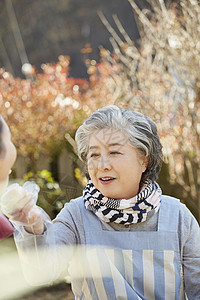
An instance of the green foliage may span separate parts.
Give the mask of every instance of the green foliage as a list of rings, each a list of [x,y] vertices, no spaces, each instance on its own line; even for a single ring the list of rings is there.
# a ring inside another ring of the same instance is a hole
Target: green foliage
[[[84,187],[87,183],[87,179],[85,175],[83,173],[79,168],[75,168],[74,171],[75,177],[81,185],[82,186]]]
[[[40,188],[40,190],[37,205],[38,205],[44,209],[51,218],[54,218],[67,201],[67,196],[65,192],[61,190],[60,186],[59,185],[53,178],[51,172],[50,172],[46,170],[41,170],[43,171],[32,172],[28,172],[28,173],[24,175],[22,183],[26,181],[30,181],[36,183]]]

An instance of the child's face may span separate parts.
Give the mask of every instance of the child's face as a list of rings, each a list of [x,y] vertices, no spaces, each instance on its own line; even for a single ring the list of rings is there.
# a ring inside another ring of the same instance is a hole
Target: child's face
[[[3,125],[1,136],[2,143],[3,145],[3,150],[1,154],[0,152],[0,195],[5,192],[8,182],[10,169],[11,169],[16,159],[16,149],[14,145],[11,140],[11,136],[10,131],[6,123],[2,117],[1,118],[0,122],[1,121]]]

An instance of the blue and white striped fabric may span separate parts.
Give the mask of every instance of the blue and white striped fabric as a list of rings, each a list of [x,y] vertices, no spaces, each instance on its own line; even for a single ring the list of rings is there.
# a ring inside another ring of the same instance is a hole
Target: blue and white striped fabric
[[[181,265],[179,249],[178,234],[179,200],[162,195],[162,199],[159,214],[158,227],[157,231],[109,231],[102,229],[102,224],[93,213],[85,209],[82,198],[80,202],[86,238],[86,244],[87,246],[84,265],[85,264],[87,270],[87,274],[84,279],[72,279],[72,288],[75,294],[75,299],[98,300],[107,300],[121,299],[136,300],[140,299],[147,300],[172,300],[185,299],[183,288],[181,272]]]

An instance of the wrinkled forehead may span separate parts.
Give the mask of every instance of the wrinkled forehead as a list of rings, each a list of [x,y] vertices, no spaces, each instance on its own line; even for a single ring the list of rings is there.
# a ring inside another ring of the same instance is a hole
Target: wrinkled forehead
[[[122,130],[117,129],[113,128],[103,128],[105,129],[96,130],[91,136],[89,142],[89,147],[93,146],[97,146],[100,144],[104,144],[105,146],[115,144],[124,144],[128,142],[128,139],[126,133]]]

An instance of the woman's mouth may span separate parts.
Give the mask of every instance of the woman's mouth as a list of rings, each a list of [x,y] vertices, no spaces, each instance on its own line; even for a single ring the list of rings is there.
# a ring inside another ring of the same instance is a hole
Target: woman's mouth
[[[102,184],[108,184],[114,181],[116,178],[112,177],[107,177],[109,176],[105,177],[100,177],[99,179]]]

